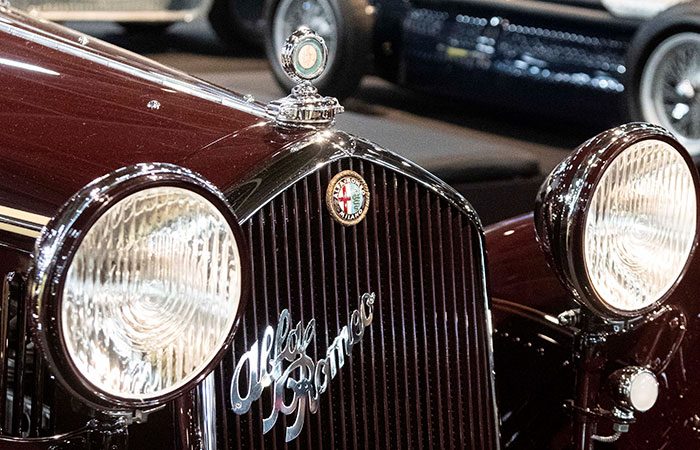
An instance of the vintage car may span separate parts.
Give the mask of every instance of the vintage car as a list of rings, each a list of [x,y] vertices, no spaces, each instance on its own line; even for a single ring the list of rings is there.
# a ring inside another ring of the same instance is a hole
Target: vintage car
[[[270,0],[266,2],[268,34],[267,54],[278,82],[288,90],[291,85],[280,65],[278,56],[287,36],[300,25],[307,25],[318,31],[327,42],[332,55],[325,75],[318,82],[319,89],[340,97],[350,95],[366,73],[374,72],[387,79],[408,87],[444,96],[479,100],[524,110],[553,111],[576,122],[608,117],[600,122],[613,121],[620,116],[659,124],[672,131],[695,156],[700,155],[700,98],[697,94],[700,84],[700,1],[678,0]]]
[[[324,41],[307,27],[294,30],[281,54],[288,74],[297,82],[290,95],[265,105],[65,28],[0,5],[0,102],[3,111],[0,147],[0,448],[9,450],[118,449],[500,449],[591,449],[596,442],[620,448],[697,448],[700,443],[700,353],[699,263],[694,251],[698,241],[698,174],[687,152],[671,134],[654,125],[638,123],[612,129],[583,144],[555,169],[541,188],[535,212],[483,229],[477,213],[458,192],[412,163],[368,141],[333,128],[334,119],[343,109],[335,98],[321,97],[311,82],[323,72],[328,56]]]
[[[13,0],[11,5],[25,11],[33,17],[56,21],[118,21],[128,32],[153,34],[163,32],[175,22],[190,22],[200,17],[206,17],[222,43],[233,49],[239,49],[243,45],[256,45],[259,41],[263,9],[263,2],[259,0],[110,0]]]

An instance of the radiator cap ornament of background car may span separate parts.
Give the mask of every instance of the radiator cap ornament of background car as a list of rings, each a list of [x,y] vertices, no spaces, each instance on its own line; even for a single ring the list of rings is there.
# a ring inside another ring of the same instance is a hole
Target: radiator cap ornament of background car
[[[333,125],[336,115],[344,112],[344,108],[340,105],[337,99],[332,97],[323,97],[319,95],[317,89],[311,82],[322,75],[326,67],[328,59],[328,50],[324,41],[318,34],[307,27],[302,26],[293,33],[287,40],[281,56],[281,63],[286,73],[291,79],[299,84],[293,88],[290,95],[281,99],[270,102],[267,106],[267,113],[274,119],[276,124],[284,128],[299,128],[310,129],[329,126]]]

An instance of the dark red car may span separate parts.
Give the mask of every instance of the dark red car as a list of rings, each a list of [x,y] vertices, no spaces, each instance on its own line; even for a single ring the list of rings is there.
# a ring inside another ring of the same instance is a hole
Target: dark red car
[[[306,28],[294,32],[281,55],[288,74],[298,82],[290,96],[264,105],[91,38],[2,6],[0,10],[0,275],[0,448],[13,450],[60,449],[405,449],[592,448],[597,441],[619,448],[696,448],[700,442],[700,405],[697,289],[698,175],[685,149],[663,128],[634,123],[602,134],[582,145],[550,175],[540,192],[535,213],[482,229],[477,213],[460,194],[414,164],[365,140],[334,129],[334,117],[343,110],[335,99],[320,96],[310,82],[322,73],[328,58],[323,40]]]

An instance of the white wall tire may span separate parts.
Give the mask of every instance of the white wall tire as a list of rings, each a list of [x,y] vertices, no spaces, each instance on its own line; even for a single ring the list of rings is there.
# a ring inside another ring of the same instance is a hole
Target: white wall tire
[[[692,32],[682,32],[671,36],[662,41],[651,53],[642,70],[638,90],[640,110],[643,120],[661,125],[676,135],[693,156],[700,156],[700,33]]]
[[[281,88],[287,92],[296,84],[288,78],[281,66],[280,57],[283,44],[292,32],[302,25],[307,26],[324,38],[329,51],[328,63],[325,71],[314,83],[320,94],[334,96],[341,99],[351,95],[355,92],[363,75],[367,72],[371,58],[371,47],[373,27],[373,16],[369,13],[368,0],[272,0],[266,4],[267,31],[266,40],[266,53],[274,76]]]

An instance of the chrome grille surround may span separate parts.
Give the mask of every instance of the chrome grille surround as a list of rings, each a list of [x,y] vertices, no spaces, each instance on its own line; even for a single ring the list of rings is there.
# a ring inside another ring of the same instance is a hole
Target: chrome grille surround
[[[216,419],[216,448],[480,448],[500,448],[497,410],[495,403],[491,320],[486,286],[483,228],[472,208],[457,192],[417,166],[370,143],[337,131],[324,131],[274,155],[261,170],[225,191],[247,234],[255,268],[253,298],[234,343],[234,351],[215,372],[217,410],[225,412]],[[263,434],[262,421],[270,412],[269,400],[262,399],[243,416],[234,414],[228,398],[236,358],[242,356],[270,323],[274,325],[281,310],[289,308],[296,320],[316,319],[318,334],[308,356],[317,357],[339,330],[361,292],[378,292],[377,320],[368,331],[370,338],[360,346],[321,400],[318,414],[306,416],[306,425],[298,439],[285,444],[284,431],[294,416],[285,417],[267,434]],[[332,176],[343,170],[356,170],[368,181],[375,205],[362,223],[346,228],[330,219],[321,195]]]

